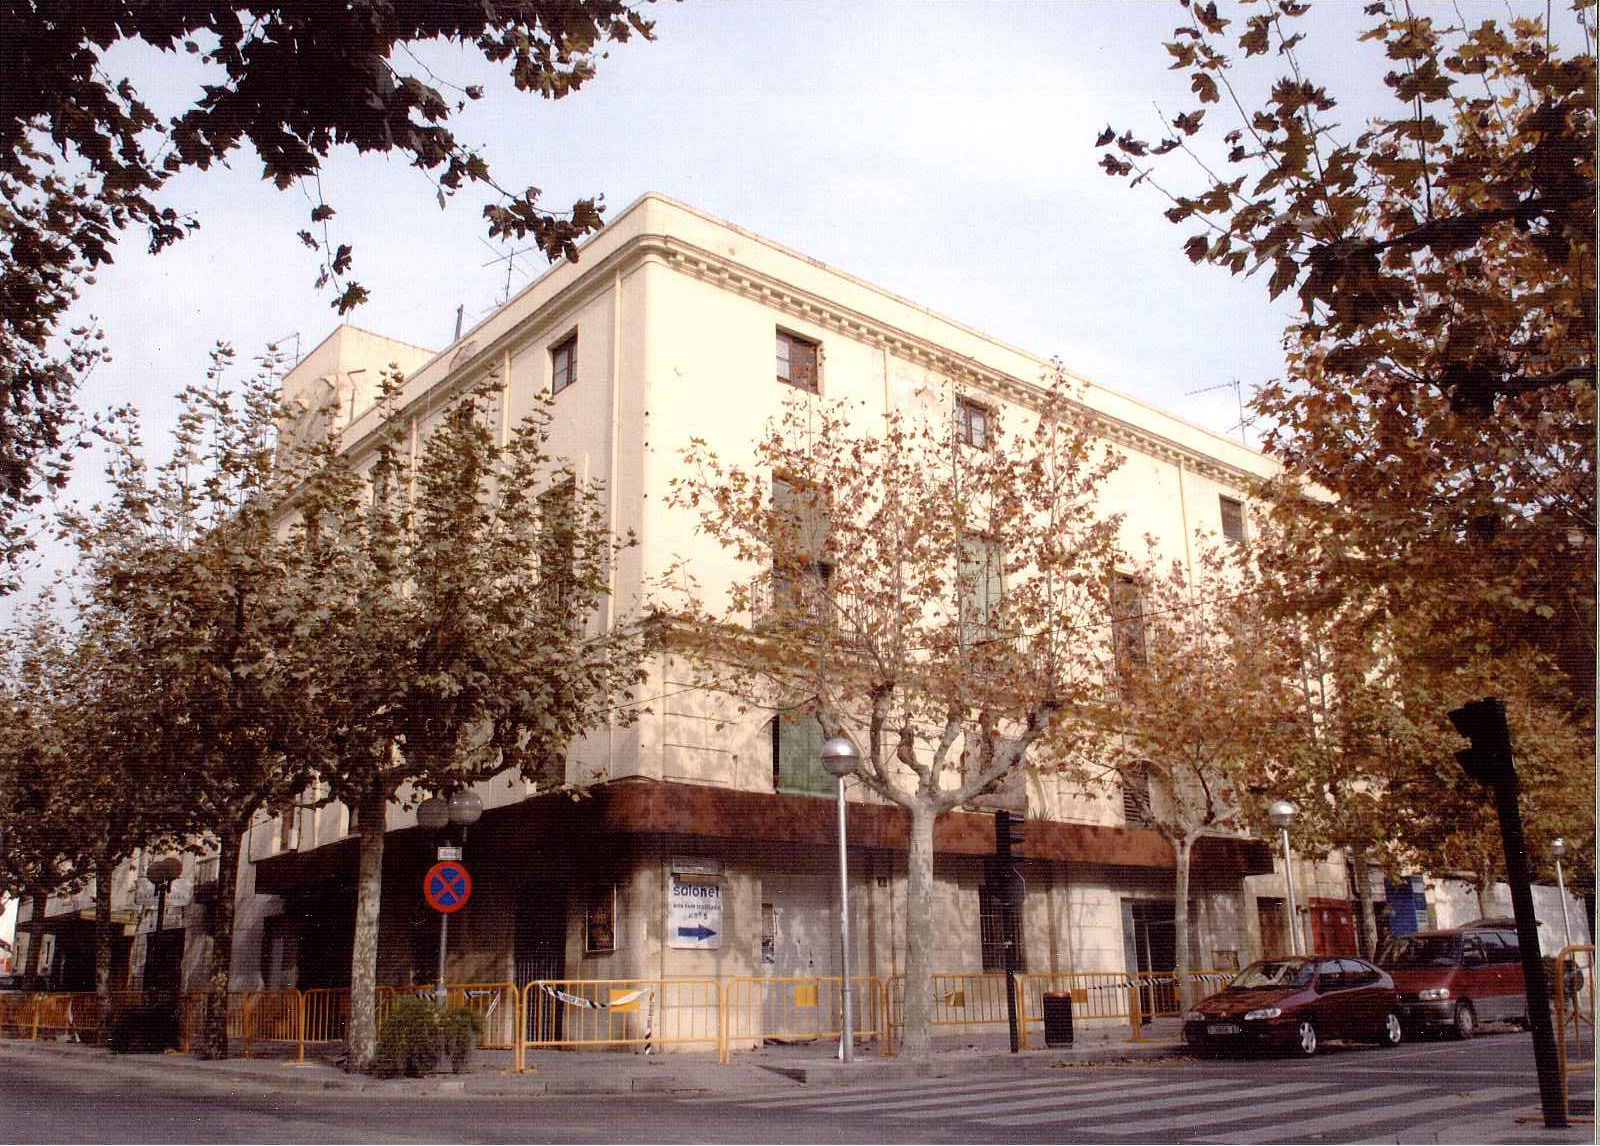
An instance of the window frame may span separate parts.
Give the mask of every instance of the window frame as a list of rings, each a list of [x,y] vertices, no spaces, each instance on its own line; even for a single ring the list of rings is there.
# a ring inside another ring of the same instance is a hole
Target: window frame
[[[1232,497],[1226,494],[1219,494],[1219,511],[1222,535],[1224,540],[1232,544],[1244,544],[1248,536],[1246,522],[1245,505],[1242,499]],[[1236,535],[1230,531],[1230,508],[1236,515]]]
[[[782,713],[775,713],[769,722],[773,790],[775,794],[823,798],[835,798],[837,781],[821,766],[820,745],[825,741],[820,723],[811,715],[795,719],[786,719]],[[800,784],[784,784],[782,766],[783,760],[783,729],[786,725],[798,735],[806,726],[806,721],[814,728],[818,751],[810,763],[814,771],[802,772]],[[803,787],[806,782],[816,782],[820,787]]]
[[[574,329],[548,348],[551,370],[551,396],[553,397],[574,386],[578,380],[576,355],[578,346],[578,331]],[[561,382],[564,373],[566,380]]]
[[[994,640],[1000,635],[998,620],[1006,594],[1004,549],[998,540],[989,534],[973,532],[963,534],[960,541],[961,550],[957,560],[957,580],[958,606],[961,616],[961,635],[967,647]],[[978,570],[978,563],[973,555],[979,549],[983,555],[981,578],[968,585],[966,579],[968,570]]]
[[[1144,622],[1144,586],[1136,574],[1114,570],[1111,575],[1110,602],[1113,659],[1119,681],[1124,684],[1130,675],[1148,663],[1148,635]],[[1128,614],[1121,613],[1123,603],[1132,603],[1134,611]],[[1122,590],[1131,590],[1131,598],[1121,596]]]
[[[788,348],[783,356],[784,372],[774,371],[777,383],[791,386],[804,392],[821,395],[820,381],[822,358],[822,343],[818,340],[780,326],[775,328],[775,368],[777,361],[777,351],[780,346]],[[794,358],[792,352],[795,347],[807,348],[811,353],[811,385],[796,379]]]
[[[989,451],[993,442],[993,422],[995,411],[991,406],[963,395],[957,395],[956,402],[957,435],[962,444],[981,451]],[[981,415],[981,435],[975,434],[973,414]]]
[[[1145,762],[1122,769],[1119,773],[1123,806],[1124,826],[1131,828],[1152,828],[1155,823],[1149,765]]]

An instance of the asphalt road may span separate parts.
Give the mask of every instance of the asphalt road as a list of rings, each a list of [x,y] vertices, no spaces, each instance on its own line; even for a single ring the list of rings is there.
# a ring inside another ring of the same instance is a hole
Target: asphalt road
[[[0,1084],[8,1127],[27,1140],[70,1142],[819,1142],[1283,1142],[1588,1141],[1591,1130],[1555,1137],[1535,1126],[1515,1127],[1510,1115],[1538,1108],[1529,1036],[1488,1032],[1469,1043],[1412,1043],[1391,1050],[1333,1046],[1313,1060],[1191,1061],[1083,1066],[845,1088],[785,1088],[738,1095],[502,1098],[437,1096],[409,1099],[328,1093],[254,1093],[215,1085],[201,1094],[162,1081],[131,1083],[109,1071],[51,1069],[51,1062],[16,1064]]]

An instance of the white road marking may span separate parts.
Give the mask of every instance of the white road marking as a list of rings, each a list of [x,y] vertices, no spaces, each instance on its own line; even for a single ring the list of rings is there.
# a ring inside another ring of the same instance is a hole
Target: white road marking
[[[1045,1095],[1021,1101],[995,1102],[980,1098],[981,1108],[977,1111],[986,1115],[1051,1109],[1059,1111],[1074,1106],[1090,1106],[1095,1114],[1122,1109],[1135,1110],[1153,1109],[1174,1103],[1193,1103],[1197,1096],[1187,1092],[1216,1089],[1214,1079],[1177,1084],[1162,1082],[1138,1088],[1128,1088],[1113,1093],[1089,1094],[1084,1090]],[[916,1120],[951,1116],[949,1111],[928,1111],[924,1107],[909,1113],[892,1115],[901,1120]],[[986,1124],[1016,1124],[1016,1117],[981,1119]],[[1122,1104],[1109,1107],[1097,1105],[1109,1099],[1116,1100]],[[1304,1088],[1296,1086],[1289,1088],[1302,1093]],[[1286,1088],[1280,1087],[1268,1088],[1275,1092]],[[973,1101],[970,1097],[960,1101]]]
[[[1439,1095],[1391,1106],[1358,1112],[1349,1109],[1317,1119],[1292,1121],[1246,1131],[1220,1134],[1189,1140],[1200,1143],[1251,1144],[1281,1142],[1287,1139],[1334,1133],[1338,1134],[1341,1141],[1357,1141],[1360,1137],[1352,1132],[1362,1126],[1390,1123],[1465,1105],[1490,1102],[1528,1094],[1522,1088],[1487,1088],[1473,1092],[1468,1098],[1458,1094]],[[1361,1092],[1362,1099],[1378,1096],[1379,1091]]]
[[[1146,1126],[1164,1129],[1169,1123],[1178,1124],[1172,1114],[1105,1124],[1094,1121],[1106,1116],[1137,1113],[1183,1104],[1190,1108],[1199,1103],[1227,1103],[1231,1108],[1245,1099],[1295,1095],[1288,1101],[1229,1117],[1228,1111],[1216,1111],[1200,1116],[1202,1120],[1228,1121],[1255,1116],[1255,1110],[1268,1111],[1276,1107],[1301,1108],[1319,1098],[1344,1100],[1345,1092],[1337,1091],[1322,1095],[1307,1095],[1305,1086],[1298,1083],[1287,1083],[1237,1090],[1217,1086],[1216,1080],[1207,1080],[1205,1085],[1215,1093],[1209,1098],[1187,1095],[1177,1096],[1171,1101],[1154,1101],[1132,1102],[1094,1107],[1082,1113],[1087,1121],[1074,1123],[1074,1132],[1129,1133]],[[1034,1126],[1060,1121],[1062,1114],[1057,1112],[981,1120],[988,1125]],[[1417,1086],[1398,1088],[1406,1092],[1416,1091]]]

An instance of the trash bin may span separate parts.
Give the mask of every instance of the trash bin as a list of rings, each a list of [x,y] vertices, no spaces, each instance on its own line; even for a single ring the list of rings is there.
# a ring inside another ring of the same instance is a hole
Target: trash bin
[[[1043,994],[1044,1039],[1046,1047],[1062,1047],[1071,1046],[1074,1040],[1073,1027],[1072,998],[1069,993],[1047,993]]]

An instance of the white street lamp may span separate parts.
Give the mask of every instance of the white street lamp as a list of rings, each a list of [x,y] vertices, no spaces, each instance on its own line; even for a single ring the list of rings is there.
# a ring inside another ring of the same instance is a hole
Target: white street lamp
[[[849,931],[849,894],[847,856],[845,779],[855,771],[860,762],[860,755],[854,743],[848,737],[836,736],[827,740],[820,749],[823,768],[836,778],[838,853],[840,889],[841,990],[842,1010],[841,1058],[844,1063],[853,1063],[853,1013],[851,971],[851,949]]]
[[[1566,851],[1564,839],[1558,837],[1551,841],[1550,850],[1556,862],[1556,871],[1558,883],[1558,890],[1562,914],[1566,946],[1572,946],[1572,936],[1567,902],[1564,887],[1564,881],[1561,860]]]
[[[1289,831],[1299,811],[1295,804],[1285,800],[1278,800],[1268,807],[1268,818],[1272,825],[1280,830],[1283,853],[1288,902],[1290,939],[1293,953],[1298,955],[1303,953],[1300,932],[1292,868],[1292,860],[1289,841]]]

